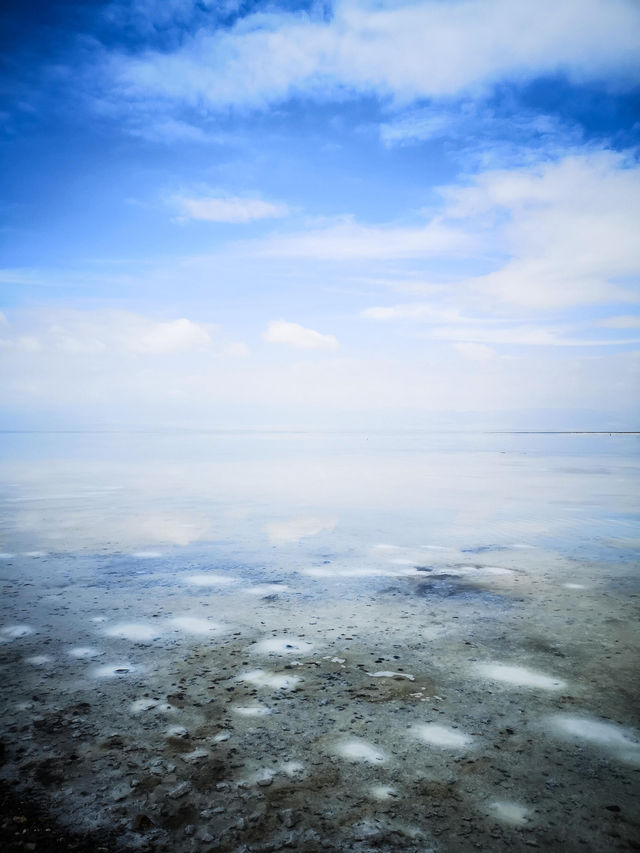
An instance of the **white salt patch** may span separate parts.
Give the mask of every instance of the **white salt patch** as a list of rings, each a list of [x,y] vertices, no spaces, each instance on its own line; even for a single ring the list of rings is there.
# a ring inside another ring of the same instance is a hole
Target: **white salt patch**
[[[564,587],[568,589],[586,589],[585,585],[576,583],[564,583],[563,586]]]
[[[231,733],[228,731],[223,730],[215,735],[211,740],[215,743],[219,743],[228,741],[230,739]]]
[[[259,687],[269,687],[275,689],[291,689],[303,680],[299,676],[279,674],[259,669],[238,676],[238,680],[244,682],[252,684]]]
[[[34,634],[35,630],[30,626],[22,624],[18,624],[16,625],[11,625],[3,627],[0,631],[0,636],[7,641],[20,638]]]
[[[15,555],[14,553],[6,552],[0,552],[0,559],[10,559],[14,557]]]
[[[272,781],[275,775],[276,775],[276,771],[270,768],[263,768],[259,770],[252,776],[251,781],[255,784],[265,783]]]
[[[95,623],[103,623],[109,620],[106,618],[108,617],[102,616],[91,617],[91,621]]]
[[[488,806],[491,810],[500,821],[513,826],[525,825],[528,821],[529,809],[517,803],[505,801],[494,801]]]
[[[140,559],[148,559],[159,558],[163,556],[163,553],[158,551],[139,551],[131,553],[131,556]]]
[[[297,761],[290,761],[279,765],[279,771],[291,778],[299,777],[305,773],[305,767],[301,762]]]
[[[432,745],[440,747],[456,749],[468,746],[472,743],[472,738],[468,735],[453,728],[437,724],[432,723],[413,726],[412,730],[420,739]]]
[[[432,575],[441,575],[443,574],[455,576],[509,576],[514,574],[513,570],[496,566],[458,565],[460,566],[442,566],[434,569],[429,573]]]
[[[112,664],[95,667],[92,671],[92,676],[99,678],[112,678],[130,674],[130,673],[135,671],[136,668],[131,664],[127,662],[121,662],[123,663]]]
[[[144,699],[135,700],[130,706],[130,711],[135,714],[141,713],[152,709],[157,707],[159,703],[157,700],[142,698]]]
[[[379,671],[374,673],[368,672],[367,674],[373,677],[380,678],[378,677],[397,678],[405,678],[411,681],[415,680],[413,675],[408,674],[400,672],[386,671]]]
[[[214,573],[197,573],[199,574],[190,575],[186,577],[187,582],[195,586],[202,587],[212,587],[228,585],[235,583],[236,579],[227,576]]]
[[[52,657],[45,655],[38,655],[25,658],[25,662],[35,666],[39,666],[44,665],[52,661]]]
[[[164,714],[171,713],[177,711],[174,707],[167,703],[162,703],[157,700],[146,698],[143,698],[135,701],[130,706],[130,711],[135,714],[143,713],[147,711],[152,710]]]
[[[479,573],[497,576],[506,576],[514,574],[513,570],[507,568],[495,566],[482,566],[476,569]]]
[[[358,739],[351,739],[340,743],[337,747],[338,752],[341,756],[350,760],[370,763],[374,764],[387,762],[386,754],[380,749],[364,740]]]
[[[314,567],[302,570],[300,573],[311,577],[326,578],[336,577],[337,578],[360,577],[403,577],[418,574],[412,563],[412,567],[408,569],[399,569],[372,567],[351,568],[329,567]]]
[[[267,654],[290,655],[306,655],[310,654],[313,648],[313,644],[307,641],[298,638],[285,636],[264,639],[256,643],[253,649],[260,653]]]
[[[23,552],[23,556],[34,557],[34,558],[46,556],[46,552],[42,551],[31,551],[27,552]]]
[[[68,651],[68,654],[72,657],[78,659],[88,659],[100,656],[104,654],[104,651],[91,647],[76,647]]]
[[[615,751],[620,759],[633,763],[640,763],[640,741],[634,731],[616,724],[591,718],[565,714],[557,714],[547,718],[551,726],[558,734],[592,743]]]
[[[133,641],[146,642],[154,639],[161,635],[156,628],[144,623],[119,623],[106,629],[105,634],[111,637],[117,637]]]
[[[231,709],[240,716],[249,717],[262,717],[271,714],[271,709],[265,706],[257,706],[236,706]]]
[[[219,630],[219,626],[202,618],[186,616],[175,617],[170,620],[171,624],[176,628],[187,633],[203,636],[215,632]]]
[[[375,800],[383,801],[399,797],[396,789],[390,786],[379,785],[371,788],[371,794]]]
[[[188,730],[183,726],[179,725],[175,725],[167,728],[167,737],[182,738],[187,738],[189,734]]]
[[[207,751],[200,748],[198,748],[189,753],[182,754],[181,758],[186,762],[192,765],[197,765],[202,763],[209,758],[209,754]]]
[[[259,584],[251,587],[245,590],[245,592],[252,595],[261,596],[276,594],[290,590],[288,585],[282,584]]]
[[[530,670],[524,667],[502,664],[479,664],[476,668],[480,674],[490,679],[518,686],[536,688],[548,690],[557,690],[566,686],[566,681],[542,673]]]

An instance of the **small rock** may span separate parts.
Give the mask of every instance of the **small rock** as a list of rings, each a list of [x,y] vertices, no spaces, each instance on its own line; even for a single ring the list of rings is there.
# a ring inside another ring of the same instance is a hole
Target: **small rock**
[[[184,781],[179,784],[168,792],[167,796],[172,799],[178,799],[184,796],[189,793],[192,789],[192,783],[189,781]]]
[[[191,824],[189,824],[184,827],[184,835],[188,837],[192,837],[195,833],[195,826]]]
[[[302,819],[299,813],[290,808],[283,810],[279,812],[279,818],[286,828],[292,828]]]
[[[182,755],[182,759],[186,762],[192,765],[197,765],[203,763],[209,757],[209,753],[201,749],[197,749],[192,752]]]
[[[153,822],[145,813],[139,813],[135,815],[133,820],[132,827],[133,831],[140,832],[144,832],[154,826]]]

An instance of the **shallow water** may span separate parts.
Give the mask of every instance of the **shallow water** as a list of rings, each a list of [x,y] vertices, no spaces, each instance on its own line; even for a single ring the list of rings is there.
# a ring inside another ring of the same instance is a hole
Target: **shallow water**
[[[63,821],[74,827],[116,830],[126,847],[156,850],[426,850],[516,849],[623,850],[638,836],[634,813],[640,769],[637,662],[639,437],[627,435],[173,432],[2,435],[0,656],[5,754],[2,776],[40,799]]]

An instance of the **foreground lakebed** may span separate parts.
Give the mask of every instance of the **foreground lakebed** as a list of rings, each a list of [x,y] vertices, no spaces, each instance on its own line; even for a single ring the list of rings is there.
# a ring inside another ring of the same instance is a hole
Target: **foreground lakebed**
[[[381,850],[552,849],[629,849],[637,838],[635,807],[640,766],[640,743],[629,724],[638,702],[630,629],[637,615],[637,599],[619,580],[612,590],[603,565],[577,566],[542,553],[503,548],[484,563],[425,565],[359,578],[356,592],[352,572],[296,582],[288,576],[246,577],[217,570],[184,571],[181,585],[170,582],[157,558],[153,573],[121,575],[113,587],[92,584],[90,567],[77,574],[71,599],[63,586],[67,559],[39,556],[6,561],[20,569],[4,591],[34,590],[27,565],[48,561],[51,589],[39,591],[20,621],[3,627],[4,779],[45,805],[64,826],[117,838],[117,846],[158,850],[327,849]],[[572,582],[579,567],[582,584]]]
[[[186,463],[158,466],[109,465],[98,477],[90,464],[5,465],[9,488],[4,506],[0,630],[2,724],[3,844],[10,850],[305,851],[627,850],[639,848],[637,802],[640,771],[638,644],[639,581],[634,560],[632,481],[638,466],[629,457],[528,455],[530,444],[511,453],[413,449],[405,461],[385,449],[336,463],[335,448],[320,460],[305,453],[290,478],[291,446],[267,465],[250,459],[251,489],[227,461]],[[362,500],[354,512],[353,479],[360,484]]]

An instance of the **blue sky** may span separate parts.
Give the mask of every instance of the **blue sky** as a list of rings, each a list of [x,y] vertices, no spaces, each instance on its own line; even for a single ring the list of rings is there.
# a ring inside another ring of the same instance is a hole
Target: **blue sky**
[[[453,426],[637,428],[640,352],[640,161],[640,6],[632,0],[428,0],[421,2],[249,3],[176,0],[47,3],[27,0],[6,4],[0,39],[3,56],[0,303],[0,343],[4,425],[143,424],[218,426]]]

